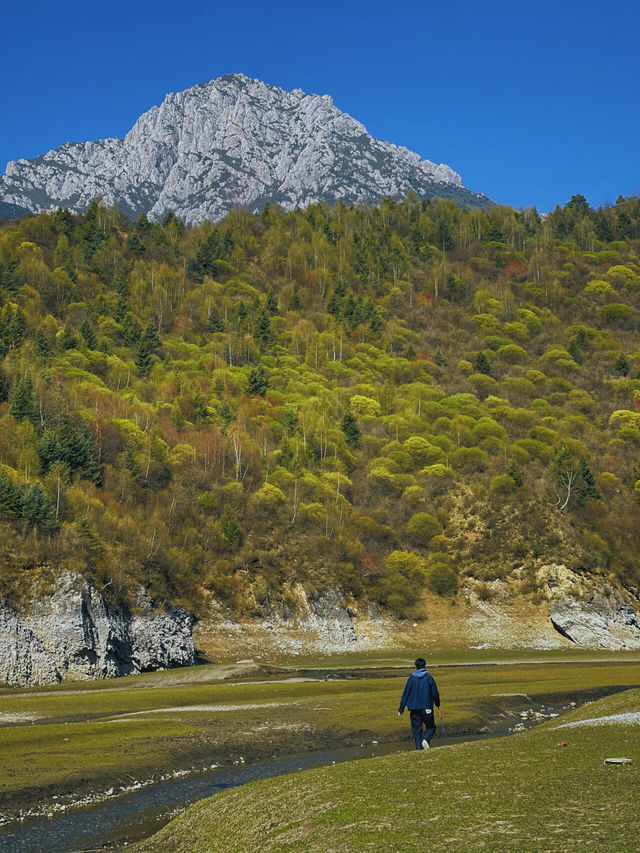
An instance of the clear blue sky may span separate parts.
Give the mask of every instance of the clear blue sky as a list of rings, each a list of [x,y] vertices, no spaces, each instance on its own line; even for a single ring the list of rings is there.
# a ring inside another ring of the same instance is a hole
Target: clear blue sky
[[[236,70],[284,88],[332,95],[337,106],[360,120],[373,135],[403,145],[436,162],[445,162],[461,173],[465,185],[502,203],[547,210],[581,192],[595,206],[640,191],[640,0],[438,0],[409,0],[394,7],[388,0],[325,0],[313,3],[284,0],[249,0],[239,3],[199,0],[140,0],[100,2],[4,2],[2,18],[2,71],[0,119],[0,173],[11,158],[33,157],[65,142],[124,135],[140,114],[163,99],[164,95]]]

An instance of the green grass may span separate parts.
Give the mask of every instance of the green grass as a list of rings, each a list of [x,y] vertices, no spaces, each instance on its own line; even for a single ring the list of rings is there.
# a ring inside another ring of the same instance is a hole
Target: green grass
[[[273,755],[370,741],[401,741],[410,739],[407,718],[397,719],[396,709],[409,668],[380,670],[377,677],[338,681],[244,680],[219,681],[220,669],[203,667],[172,673],[161,673],[113,682],[68,685],[27,691],[5,690],[0,698],[0,770],[0,811],[8,814],[58,795],[73,795],[125,784],[169,771],[226,762],[242,756],[251,761]],[[596,663],[523,663],[510,665],[444,666],[433,670],[441,690],[445,723],[450,734],[505,727],[504,715],[540,702],[580,700],[640,684],[640,663],[603,661]]]
[[[435,748],[426,753],[409,752],[316,769],[242,786],[196,804],[153,837],[135,848],[138,853],[206,853],[258,850],[285,853],[296,851],[421,851],[428,849],[452,851],[522,851],[558,853],[588,849],[625,853],[638,849],[637,807],[640,790],[640,742],[638,725],[610,724],[557,730],[559,719],[512,737]],[[566,716],[572,720],[640,710],[640,690],[635,689],[590,704]],[[603,759],[612,756],[632,757],[632,767],[604,766]]]

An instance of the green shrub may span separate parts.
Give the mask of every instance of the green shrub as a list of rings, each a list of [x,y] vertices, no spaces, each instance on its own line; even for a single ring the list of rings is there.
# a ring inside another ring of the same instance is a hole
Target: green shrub
[[[441,533],[442,527],[439,521],[435,516],[425,513],[415,513],[406,525],[406,532],[410,542],[416,546],[427,546],[432,538]]]
[[[431,569],[428,576],[427,583],[430,590],[440,596],[447,597],[451,597],[455,596],[458,590],[458,580],[456,574],[450,567],[445,564],[438,564]]]
[[[490,490],[493,494],[505,496],[513,493],[517,487],[513,479],[507,474],[500,474],[492,478],[490,482]]]

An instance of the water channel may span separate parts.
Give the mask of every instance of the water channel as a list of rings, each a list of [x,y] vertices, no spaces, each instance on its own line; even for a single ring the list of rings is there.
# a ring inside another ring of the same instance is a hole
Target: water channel
[[[189,805],[231,787],[300,770],[361,758],[377,756],[411,749],[412,743],[405,741],[312,751],[297,755],[272,758],[251,764],[221,767],[153,784],[89,806],[73,808],[52,815],[32,818],[0,828],[0,853],[73,853],[77,851],[120,850],[155,833],[171,819]],[[435,736],[433,747],[492,736],[488,735],[465,735],[450,738]]]

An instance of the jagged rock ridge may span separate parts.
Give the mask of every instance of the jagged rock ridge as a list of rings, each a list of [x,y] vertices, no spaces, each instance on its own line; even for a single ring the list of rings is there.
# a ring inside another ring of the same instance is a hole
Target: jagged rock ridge
[[[463,205],[486,206],[488,198],[464,188],[460,176],[445,164],[436,165],[405,148],[372,138],[361,123],[336,108],[330,96],[307,95],[299,89],[289,92],[239,74],[230,74],[166,97],[161,105],[144,113],[124,139],[112,138],[86,143],[69,142],[35,159],[10,162],[0,181],[0,216],[10,217],[64,206],[81,213],[93,198],[100,195],[108,206],[116,205],[133,218],[143,212],[158,220],[169,209],[190,225],[222,217],[236,205],[259,211],[268,203],[279,203],[287,210],[320,202],[375,202],[384,197],[403,198],[410,189],[422,197],[447,197]]]

